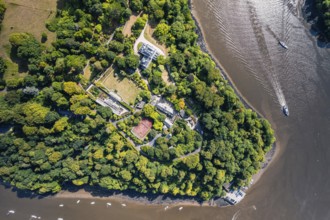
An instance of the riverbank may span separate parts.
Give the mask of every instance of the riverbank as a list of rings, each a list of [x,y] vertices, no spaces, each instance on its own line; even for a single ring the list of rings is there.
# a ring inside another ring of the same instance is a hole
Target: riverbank
[[[60,192],[49,198],[62,199],[89,199],[108,200],[120,203],[133,203],[139,205],[144,204],[142,205],[160,206],[158,205],[176,207],[180,206],[211,207],[221,207],[232,206],[221,198],[213,199],[209,201],[205,201],[203,202],[195,198],[156,194],[149,193],[145,194],[139,193],[132,190],[122,191],[112,191],[96,186],[86,186],[82,188],[70,185]],[[265,155],[265,161],[261,164],[261,168],[257,174],[253,175],[253,180],[248,188],[249,189],[256,184],[263,174],[266,171],[270,164],[277,155],[278,151],[277,152],[274,145],[272,149]]]
[[[190,9],[192,16],[192,17],[195,22],[197,29],[196,31],[198,35],[198,40],[197,44],[200,46],[201,50],[209,55],[216,64],[220,71],[223,78],[228,81],[229,85],[233,88],[236,94],[239,98],[246,108],[251,109],[257,113],[259,117],[264,118],[265,118],[258,110],[254,108],[254,107],[244,96],[238,89],[233,82],[233,81],[223,66],[220,62],[211,51],[211,50],[204,38],[205,34],[200,24],[200,21],[194,8],[193,0],[188,0]],[[276,150],[277,146],[275,141],[270,151],[266,153],[265,157],[265,161],[261,164],[261,168],[257,174],[253,175],[252,180],[253,178],[253,182],[249,187],[249,188],[259,180],[262,175],[266,170],[269,166],[270,164],[278,154],[278,151]]]
[[[157,206],[161,205],[166,206],[190,206],[207,207],[205,206],[214,207],[224,207],[230,205],[221,198],[214,200],[203,202],[199,201],[196,199],[192,198],[175,196],[156,194],[149,193],[145,194],[135,192],[131,190],[123,191],[112,191],[104,189],[100,187],[94,186],[88,186],[81,189],[79,189],[75,187],[71,187],[67,190],[63,190],[52,197],[52,198],[65,199],[93,199],[108,200],[117,202],[122,203],[134,203],[138,205],[144,204],[145,205]],[[76,191],[71,191],[75,188],[78,190]]]

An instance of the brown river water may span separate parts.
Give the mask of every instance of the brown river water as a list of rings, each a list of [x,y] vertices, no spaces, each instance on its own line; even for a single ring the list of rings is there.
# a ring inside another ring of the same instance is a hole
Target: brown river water
[[[330,51],[319,44],[302,17],[300,2],[293,0],[193,0],[194,13],[198,16],[207,43],[212,53],[222,65],[240,92],[254,107],[272,123],[277,137],[277,155],[261,178],[249,191],[245,199],[239,204],[233,207],[222,208],[210,207],[194,207],[184,206],[180,212],[177,206],[170,205],[166,211],[162,205],[147,205],[125,202],[126,206],[122,206],[119,201],[100,199],[83,199],[77,204],[78,199],[52,198],[37,199],[23,198],[11,189],[0,185],[0,219],[32,219],[31,215],[45,219],[83,220],[124,219],[163,219],[170,220],[189,219],[193,220],[204,219],[235,220],[330,220]],[[285,103],[289,108],[291,117],[285,117],[280,110]],[[290,47],[286,50],[277,44],[280,39]],[[6,215],[9,210],[15,210],[15,214]],[[106,202],[113,204],[107,207]],[[95,205],[89,204],[95,200]]]

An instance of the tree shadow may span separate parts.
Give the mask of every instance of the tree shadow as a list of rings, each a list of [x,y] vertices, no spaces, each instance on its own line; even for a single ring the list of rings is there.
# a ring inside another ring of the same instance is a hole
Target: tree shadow
[[[312,36],[316,38],[317,42],[317,46],[321,48],[330,48],[330,42],[327,38],[323,30],[327,29],[326,28],[323,20],[320,13],[317,8],[314,0],[306,0],[304,5],[302,8],[302,12],[303,16],[306,21],[306,22],[310,24],[310,29],[309,31]]]
[[[65,0],[57,0],[57,9],[60,10],[64,8],[65,4]]]
[[[38,199],[42,199],[47,197],[51,195],[52,194],[48,194],[42,195],[38,194],[32,191],[26,190],[22,190],[12,186],[8,183],[1,181],[0,180],[0,185],[4,186],[6,190],[10,190],[15,193],[16,193],[17,197],[20,198]]]
[[[62,190],[72,193],[75,193],[82,189],[91,194],[91,196],[102,198],[107,198],[114,197],[121,198],[146,204],[164,204],[187,203],[193,203],[197,204],[202,205],[204,201],[200,197],[182,196],[166,195],[158,193],[140,193],[133,190],[126,190],[122,191],[116,190],[108,190],[99,186],[91,186],[87,185],[83,186],[76,186],[72,184],[66,184],[62,185]],[[18,198],[39,199],[49,198],[54,196],[56,194],[49,193],[41,195],[33,191],[27,190],[22,190],[12,186],[8,183],[0,181],[0,185],[4,186],[6,190],[10,190],[16,194]],[[227,206],[229,205],[224,199],[220,198],[216,198],[208,202],[210,205],[217,206]]]
[[[17,49],[13,47],[11,47],[10,56],[11,61],[17,64],[18,66],[18,71],[19,73],[23,73],[28,71],[28,62],[25,61],[17,56]]]
[[[155,204],[171,203],[184,202],[192,202],[200,204],[202,204],[203,200],[199,198],[192,197],[186,196],[175,196],[167,195],[156,193],[157,194],[151,193],[140,193],[133,190],[126,190],[122,191],[114,190],[108,190],[98,186],[90,186],[78,187],[71,184],[67,184],[62,189],[73,193],[78,191],[82,189],[89,193],[93,196],[103,198],[107,198],[113,196],[121,197],[126,198],[130,200],[136,201],[144,203]]]

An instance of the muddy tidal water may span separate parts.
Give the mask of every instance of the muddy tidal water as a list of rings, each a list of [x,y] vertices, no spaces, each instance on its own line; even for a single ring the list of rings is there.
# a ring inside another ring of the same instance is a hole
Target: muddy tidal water
[[[166,210],[161,205],[150,206],[125,202],[126,206],[117,201],[98,199],[79,199],[61,199],[55,198],[37,199],[23,198],[11,189],[0,186],[0,219],[32,219],[40,217],[44,219],[84,220],[113,219],[154,219],[179,220],[183,219],[260,220],[330,220],[330,49],[319,43],[302,17],[301,2],[294,0],[193,0],[193,11],[198,17],[210,50],[224,68],[240,92],[253,106],[271,122],[277,136],[277,155],[262,177],[249,191],[245,199],[235,207],[222,208],[206,207],[192,207],[184,206],[180,212],[179,207],[171,206]],[[289,118],[282,115],[281,105],[287,105],[290,112]],[[289,46],[287,50],[279,45],[279,40],[284,42]],[[7,210],[15,210],[15,214],[10,214]],[[106,205],[111,201],[111,206]]]

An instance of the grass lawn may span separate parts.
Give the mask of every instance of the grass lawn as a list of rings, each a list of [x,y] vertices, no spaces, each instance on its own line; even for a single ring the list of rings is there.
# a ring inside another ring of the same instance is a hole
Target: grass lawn
[[[111,91],[115,91],[126,103],[133,103],[141,90],[135,84],[135,83],[130,80],[126,78],[120,78],[119,76],[115,77],[114,75],[114,71],[111,67],[108,71],[100,81],[103,85]]]
[[[56,38],[56,34],[48,31],[45,25],[46,20],[53,18],[56,14],[57,5],[57,1],[53,0],[6,0],[5,2],[7,8],[3,22],[1,31],[0,36],[0,55],[8,59],[9,59],[9,55],[6,52],[5,46],[9,44],[8,40],[11,33],[20,32],[27,32],[33,34],[37,40],[41,41],[41,36],[44,31],[48,35],[48,39],[45,45],[50,45],[51,42]]]

